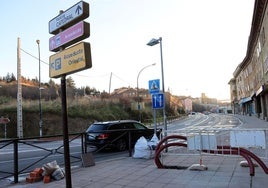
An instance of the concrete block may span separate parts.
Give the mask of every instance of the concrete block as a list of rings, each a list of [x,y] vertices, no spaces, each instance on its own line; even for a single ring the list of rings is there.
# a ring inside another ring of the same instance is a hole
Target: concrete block
[[[204,171],[208,169],[207,166],[206,166],[202,164],[203,165],[198,164],[194,164],[188,168],[189,170],[198,171]]]

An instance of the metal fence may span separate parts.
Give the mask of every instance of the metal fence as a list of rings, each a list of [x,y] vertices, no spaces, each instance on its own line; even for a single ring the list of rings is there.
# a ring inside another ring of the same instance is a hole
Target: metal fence
[[[38,167],[42,167],[42,165],[55,160],[55,156],[57,158],[57,162],[60,166],[64,165],[64,152],[63,150],[64,146],[62,141],[63,139],[62,135],[58,135],[54,136],[35,137],[27,138],[21,138],[8,139],[0,140],[0,161],[5,161],[8,156],[8,162],[11,165],[4,164],[0,164],[0,180],[5,178],[14,177],[14,183],[18,183],[19,175],[27,173]],[[80,154],[85,152],[84,143],[84,133],[79,133],[75,134],[70,134],[70,138],[69,143],[74,142],[78,139],[82,139],[79,142],[79,151],[75,154],[70,155],[71,163],[73,164],[77,163],[81,163],[81,159]],[[32,155],[31,160],[25,160],[25,157],[29,158],[29,156],[22,155],[27,151]],[[51,141],[54,141],[54,144],[51,144]],[[8,168],[9,166],[13,166],[13,168]]]
[[[54,136],[33,137],[27,138],[20,138],[8,139],[0,140],[0,180],[12,177],[14,177],[14,183],[18,183],[19,177],[21,174],[25,174],[30,173],[33,169],[41,167],[45,164],[52,161],[56,160],[59,166],[64,166],[64,157],[64,150],[63,135],[56,135]],[[70,154],[70,161],[72,165],[78,164],[76,165],[83,166],[82,156],[81,155],[86,153],[91,152],[95,154],[101,151],[101,150],[109,148],[110,144],[106,144],[94,151],[89,151],[88,145],[86,141],[87,135],[91,133],[98,133],[96,132],[81,132],[83,133],[69,134]],[[118,132],[117,136],[110,143],[115,143],[122,138],[126,139],[127,144],[126,151],[129,157],[133,156],[132,155],[133,145],[131,144],[134,141],[133,134],[137,134],[137,130],[119,130],[113,131],[106,131],[106,133],[113,133]],[[72,146],[77,146],[78,149],[76,151],[72,151]],[[9,165],[3,163],[3,161],[8,161]],[[28,152],[27,156],[24,155]],[[10,168],[11,165],[14,168]],[[27,160],[30,158],[32,160]]]

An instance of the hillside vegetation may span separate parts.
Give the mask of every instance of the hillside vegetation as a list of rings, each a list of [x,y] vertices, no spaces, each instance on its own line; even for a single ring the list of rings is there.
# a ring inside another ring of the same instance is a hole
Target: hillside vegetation
[[[139,112],[131,108],[134,99],[126,98],[112,98],[105,92],[100,93],[93,88],[88,87],[80,88],[76,88],[73,81],[70,77],[66,82],[67,86],[67,101],[68,123],[69,133],[76,133],[85,131],[89,125],[95,121],[104,121],[129,119],[139,120]],[[43,135],[55,135],[62,134],[62,117],[61,90],[59,86],[52,81],[48,83],[41,83],[42,90],[41,101],[41,111],[43,126]],[[22,109],[23,131],[24,137],[30,137],[39,136],[39,123],[40,119],[39,98],[40,97],[38,81],[35,79],[31,80],[23,78],[22,87]],[[7,125],[7,138],[15,138],[17,134],[17,82],[14,78],[14,76],[9,76],[9,79],[0,79],[0,116],[9,118],[11,120]],[[143,123],[153,122],[153,114],[151,106],[149,102],[142,111],[141,109],[141,119]],[[0,138],[4,138],[4,126],[0,124]],[[174,116],[178,113],[171,110],[167,107],[168,116]],[[157,112],[157,117],[159,117],[159,121],[162,121],[162,109]]]
[[[119,103],[114,103],[106,100],[98,101],[92,101],[88,99],[77,99],[68,102],[68,121],[69,133],[76,133],[85,131],[90,124],[95,121],[104,121],[126,119],[138,119],[139,115],[137,111],[133,111],[124,107]],[[52,101],[42,101],[42,109],[43,131],[43,135],[53,135],[62,134],[62,127],[61,104],[61,100],[56,100]],[[25,101],[23,103],[23,108],[22,113],[24,136],[25,137],[39,136],[39,121],[40,117],[39,110],[39,105],[38,100]],[[7,126],[7,133],[8,137],[16,137],[17,131],[17,104],[16,100],[12,99],[4,99],[5,103],[0,105],[0,112],[1,116],[8,117],[10,121]],[[150,109],[145,109],[142,113],[143,120],[149,122],[147,121],[152,121],[152,113]],[[0,126],[0,139],[4,134],[4,126]]]

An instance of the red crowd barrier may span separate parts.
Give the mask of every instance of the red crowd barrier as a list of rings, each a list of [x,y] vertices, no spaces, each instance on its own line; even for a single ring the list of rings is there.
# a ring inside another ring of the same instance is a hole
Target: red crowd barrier
[[[267,175],[268,173],[268,169],[264,162],[257,156],[255,154],[244,148],[240,148],[228,146],[217,146],[217,150],[202,150],[202,152],[217,154],[234,155],[239,155],[245,158],[247,161],[249,165],[250,171],[250,176],[254,176],[255,174],[255,168],[252,159],[254,159],[262,168]],[[169,139],[180,139],[186,141],[187,141],[187,137],[186,136],[176,135],[171,135],[162,139],[158,144],[155,151],[155,158],[154,158],[156,166],[159,168],[169,168],[169,166],[163,165],[160,160],[160,155],[163,150],[168,148],[169,147],[174,146],[178,146],[187,147],[187,143],[178,142],[166,143]]]

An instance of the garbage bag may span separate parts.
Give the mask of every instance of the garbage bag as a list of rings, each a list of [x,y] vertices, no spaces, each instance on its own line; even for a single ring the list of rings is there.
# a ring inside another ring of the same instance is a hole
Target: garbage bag
[[[149,140],[148,144],[150,148],[150,149],[155,150],[159,142],[159,140],[156,134],[154,134],[150,141]]]
[[[44,164],[43,167],[44,170],[43,175],[51,175],[55,170],[60,168],[55,159],[54,161]]]
[[[134,147],[134,151],[133,158],[142,158],[149,159],[153,157],[152,152],[152,151],[149,146],[148,143],[148,142],[145,137],[144,138],[143,136],[139,138],[136,143]]]
[[[58,180],[63,179],[65,175],[65,172],[60,168],[59,168],[55,170],[51,175],[53,179]]]

